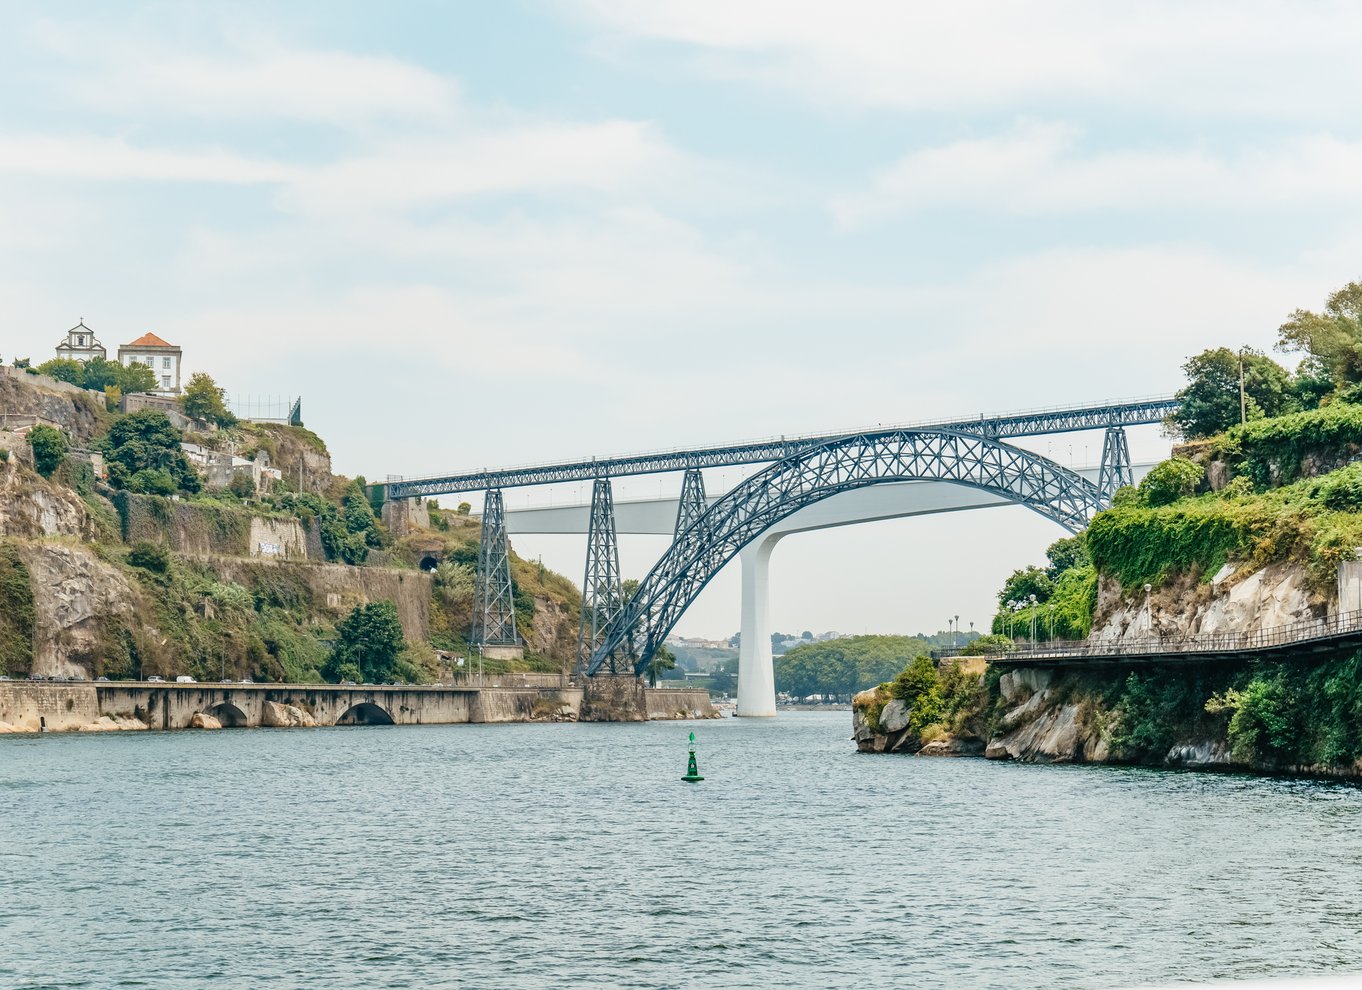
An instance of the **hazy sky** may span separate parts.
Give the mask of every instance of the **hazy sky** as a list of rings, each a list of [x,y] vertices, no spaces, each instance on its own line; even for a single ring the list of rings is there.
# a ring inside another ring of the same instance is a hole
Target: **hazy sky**
[[[327,3],[3,4],[0,21],[0,355],[44,357],[79,316],[112,348],[151,328],[235,394],[302,394],[307,422],[330,441],[338,470],[374,478],[1173,391],[1185,356],[1216,343],[1269,346],[1284,315],[1362,274],[1362,8],[1352,4],[1039,3],[753,2]],[[948,614],[983,623],[1000,578],[1061,534],[1038,516],[1013,508],[792,537],[775,552],[775,627],[905,631],[940,628]],[[737,627],[736,575],[725,574],[679,625],[682,633],[727,634]],[[581,541],[524,538],[517,548],[580,579]],[[625,544],[625,572],[641,577],[662,546],[641,538]],[[1038,444],[1064,461],[1101,442],[1080,437]],[[619,492],[652,496],[677,484],[650,478]],[[1155,431],[1144,431],[1136,455],[1167,450]]]

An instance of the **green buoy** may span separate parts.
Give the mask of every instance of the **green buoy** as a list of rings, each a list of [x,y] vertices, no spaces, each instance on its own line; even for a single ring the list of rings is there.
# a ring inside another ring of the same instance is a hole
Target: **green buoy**
[[[695,750],[695,734],[692,730],[689,735],[689,755],[687,772],[681,779],[685,782],[693,783],[703,781],[705,778],[699,774]]]

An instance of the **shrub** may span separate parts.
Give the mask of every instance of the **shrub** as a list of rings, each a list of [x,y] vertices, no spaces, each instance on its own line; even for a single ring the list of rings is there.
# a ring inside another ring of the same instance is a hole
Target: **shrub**
[[[1137,489],[1144,503],[1152,508],[1167,505],[1193,494],[1205,478],[1205,472],[1201,465],[1182,457],[1173,457],[1155,466],[1140,483]]]
[[[61,430],[42,424],[33,427],[27,438],[33,453],[35,469],[45,477],[50,477],[62,463],[69,449],[65,435]]]
[[[132,566],[156,573],[165,573],[169,565],[169,554],[164,546],[147,542],[138,542],[132,548],[128,556],[128,561]]]

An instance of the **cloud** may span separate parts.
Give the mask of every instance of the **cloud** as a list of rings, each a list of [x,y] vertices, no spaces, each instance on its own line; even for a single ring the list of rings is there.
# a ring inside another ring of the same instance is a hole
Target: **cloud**
[[[1125,149],[1084,152],[1081,130],[1066,124],[1023,124],[1002,135],[968,139],[910,152],[872,175],[864,188],[835,195],[828,206],[842,227],[860,226],[898,214],[935,209],[953,209],[1020,214],[1064,213],[1091,210],[1139,211],[1162,208],[1243,210],[1249,208],[1358,203],[1362,195],[1356,176],[1362,173],[1362,142],[1350,142],[1323,134],[1266,142],[1256,147],[1219,151],[1203,148]]]
[[[1304,6],[1232,0],[1187,5],[1173,0],[1127,6],[1056,0],[1019,4],[998,0],[967,0],[946,4],[907,4],[891,0],[845,0],[837,5],[808,0],[752,0],[738,5],[715,0],[563,0],[563,5],[606,32],[601,48],[649,44],[647,58],[678,57],[695,73],[790,92],[814,104],[950,113],[970,109],[1026,106],[1041,100],[1070,105],[1113,105],[1185,115],[1217,110],[1256,116],[1311,116],[1322,120],[1349,111],[1362,84],[1362,63],[1352,56],[1362,25],[1362,7],[1339,2]]]
[[[128,34],[76,23],[45,21],[35,25],[33,36],[50,54],[70,60],[73,69],[61,77],[64,87],[79,101],[109,113],[138,117],[160,112],[200,118],[278,118],[355,126],[382,117],[416,119],[448,116],[456,107],[458,90],[454,80],[395,58],[287,46],[271,36],[227,36],[224,51],[186,52],[180,39]]]
[[[136,147],[121,139],[90,136],[0,135],[0,172],[79,180],[106,181],[130,180],[240,184],[282,183],[299,176],[301,170],[285,164],[254,159],[225,150],[182,151],[160,148]]]
[[[677,161],[677,156],[648,125],[632,121],[615,120],[596,123],[551,122],[476,131],[443,139],[386,143],[366,153],[344,158],[309,172],[287,192],[284,204],[310,212],[398,209],[507,193],[573,190],[603,192],[616,190]]]

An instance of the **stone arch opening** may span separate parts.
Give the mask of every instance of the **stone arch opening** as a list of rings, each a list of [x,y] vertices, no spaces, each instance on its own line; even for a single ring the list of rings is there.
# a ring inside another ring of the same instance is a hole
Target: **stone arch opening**
[[[380,705],[370,702],[364,702],[351,707],[337,719],[335,725],[394,725],[395,721],[389,712]]]
[[[438,568],[439,561],[434,555],[426,555],[420,560],[419,565],[420,569],[424,572],[433,572]]]
[[[592,675],[621,654],[634,660],[635,674],[642,674],[654,652],[698,594],[723,567],[763,533],[800,509],[843,492],[889,482],[944,481],[979,489],[1029,508],[1076,533],[1108,502],[1099,488],[1078,474],[1038,454],[984,436],[943,429],[894,429],[836,437],[808,446],[740,483],[677,537],[640,586],[626,608],[614,616],[586,671]]]
[[[224,728],[231,728],[246,727],[250,724],[247,715],[235,705],[229,702],[222,702],[209,709],[207,713],[217,719]]]

